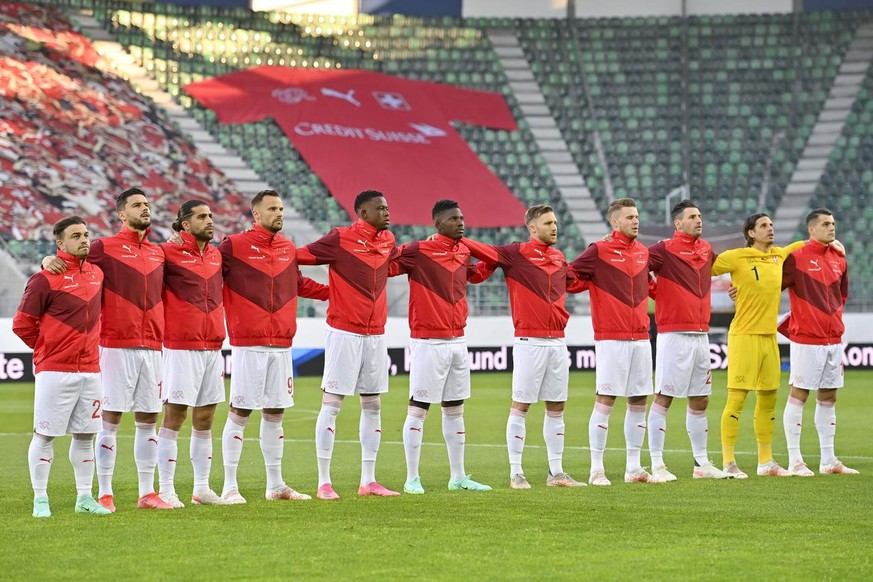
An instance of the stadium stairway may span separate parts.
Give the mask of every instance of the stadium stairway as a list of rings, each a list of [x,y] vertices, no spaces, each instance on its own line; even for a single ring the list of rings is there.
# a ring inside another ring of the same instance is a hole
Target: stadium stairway
[[[785,245],[793,241],[799,228],[805,233],[805,225],[801,225],[833,151],[842,133],[866,74],[873,61],[873,23],[864,23],[858,28],[812,131],[776,212],[776,216],[783,226],[777,230],[777,244]]]
[[[520,106],[521,113],[526,121],[552,175],[560,193],[582,237],[589,241],[600,239],[608,230],[595,201],[569,151],[569,147],[564,139],[539,85],[534,76],[529,63],[515,33],[509,29],[490,29],[488,36]]]
[[[159,83],[142,67],[135,63],[133,58],[92,15],[70,10],[66,16],[91,40],[94,47],[104,60],[103,68],[125,79],[139,92],[152,100],[174,121],[181,131],[188,135],[200,152],[225,173],[228,179],[232,180],[240,191],[250,196],[261,190],[272,188],[234,152],[226,149],[185,109],[175,102],[170,94],[161,89]],[[289,204],[285,204],[285,229],[296,242],[304,244],[320,237],[321,233],[317,228]],[[327,271],[325,267],[307,268],[307,274],[320,282],[327,282]]]

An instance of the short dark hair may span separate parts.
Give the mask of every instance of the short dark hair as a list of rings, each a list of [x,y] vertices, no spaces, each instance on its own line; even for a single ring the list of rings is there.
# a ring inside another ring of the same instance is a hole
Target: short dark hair
[[[631,198],[620,198],[611,202],[607,210],[607,219],[611,219],[615,212],[619,211],[622,208],[637,208],[636,201]]]
[[[251,205],[252,209],[262,201],[266,197],[276,197],[281,199],[280,194],[276,190],[272,189],[266,189],[258,192],[251,200]]]
[[[818,217],[823,215],[828,216],[833,216],[833,213],[827,209],[823,208],[817,208],[810,211],[806,218],[806,224],[808,228],[812,223],[818,219]]]
[[[384,197],[383,193],[375,190],[366,190],[361,192],[355,197],[354,204],[354,211],[357,213],[364,204],[371,200],[375,198]]]
[[[746,241],[747,248],[748,247],[752,246],[753,242],[748,235],[748,231],[754,230],[755,226],[757,222],[760,218],[765,217],[770,218],[768,214],[764,213],[756,213],[747,217],[744,223],[743,228],[743,235]]]
[[[145,192],[141,189],[137,187],[133,187],[125,190],[120,194],[116,198],[116,211],[122,211],[126,206],[127,200],[132,196],[137,195],[141,195],[146,196]]]
[[[553,207],[547,204],[540,204],[529,207],[526,211],[524,217],[525,225],[528,225],[541,216],[550,212],[554,213]]]
[[[436,219],[439,214],[446,211],[459,208],[459,203],[453,200],[446,199],[442,199],[437,201],[434,205],[432,209],[432,219]]]
[[[65,230],[70,226],[75,225],[86,225],[85,220],[79,216],[73,215],[75,216],[69,216],[62,219],[53,225],[53,233],[56,240],[61,240]]]
[[[688,199],[685,199],[676,204],[671,210],[671,220],[675,221],[682,216],[685,210],[689,208],[699,208],[695,203]]]
[[[177,217],[172,225],[172,229],[177,232],[181,232],[183,230],[182,223],[190,218],[193,214],[194,207],[203,206],[208,206],[208,203],[198,199],[189,199],[181,205],[177,213]]]

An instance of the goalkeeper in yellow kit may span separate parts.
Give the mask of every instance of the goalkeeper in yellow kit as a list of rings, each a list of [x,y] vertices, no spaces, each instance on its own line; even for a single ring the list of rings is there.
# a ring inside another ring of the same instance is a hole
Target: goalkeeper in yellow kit
[[[758,461],[757,474],[764,476],[788,476],[788,472],[774,461],[772,453],[772,441],[775,424],[776,397],[781,379],[781,363],[776,337],[778,312],[780,303],[783,262],[790,253],[804,245],[804,241],[796,242],[783,248],[774,246],[774,227],[769,215],[761,213],[748,216],[742,229],[748,246],[743,248],[733,249],[720,254],[712,267],[712,276],[731,273],[732,286],[737,288],[736,313],[729,330],[728,343],[728,396],[721,422],[721,431],[724,471],[736,478],[747,478],[747,474],[738,468],[735,457],[735,447],[739,426],[739,418],[749,391],[756,391],[754,427],[758,445]]]

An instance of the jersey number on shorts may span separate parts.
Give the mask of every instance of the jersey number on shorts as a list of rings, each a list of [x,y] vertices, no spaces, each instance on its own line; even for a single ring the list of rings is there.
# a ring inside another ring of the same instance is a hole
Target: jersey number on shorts
[[[95,419],[100,419],[101,417],[100,411],[101,405],[101,401],[99,400],[93,400],[92,402],[92,406],[94,406],[94,411],[92,414],[92,418]]]

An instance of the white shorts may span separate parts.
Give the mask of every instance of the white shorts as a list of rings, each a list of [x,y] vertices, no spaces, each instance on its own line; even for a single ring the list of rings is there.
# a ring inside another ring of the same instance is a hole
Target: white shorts
[[[274,409],[285,409],[293,407],[293,364],[291,348],[266,347],[258,346],[256,347],[231,347],[232,367],[230,391],[230,404],[235,408],[249,410]]]
[[[656,370],[655,377],[655,393],[681,398],[711,395],[711,367],[708,334],[702,333],[667,332],[659,334],[657,338]]]
[[[101,388],[100,373],[76,373],[45,371],[35,374],[34,419],[34,431],[45,436],[55,437],[67,434],[96,434],[101,428]]]
[[[805,390],[811,390],[840,388],[844,386],[844,371],[842,363],[844,349],[842,344],[822,345],[812,345],[790,342],[790,385]]]
[[[219,403],[225,401],[224,378],[224,360],[220,350],[177,350],[165,348],[163,354],[164,378],[162,389],[162,397],[164,402],[192,407],[200,407]]]
[[[418,402],[435,404],[445,401],[467,400],[470,396],[470,379],[468,349],[464,338],[455,338],[451,339],[410,339],[410,375],[409,379],[410,397]]]
[[[652,373],[652,357],[650,340],[601,340],[595,342],[596,370],[596,393],[600,395],[628,397],[644,396],[653,394]]]
[[[338,395],[369,394],[384,393],[388,391],[388,356],[385,335],[360,335],[334,329],[328,326],[325,333],[325,360],[322,390],[327,393]]]
[[[570,362],[565,340],[556,338],[526,338],[518,337],[514,339],[513,348],[512,401],[521,403],[532,404],[542,400],[546,402],[566,402],[568,395],[569,372]]]
[[[115,412],[133,412],[156,413],[161,411],[162,367],[162,355],[160,351],[147,349],[119,348],[110,348],[100,347],[100,364],[102,373],[103,395],[103,410]]]

